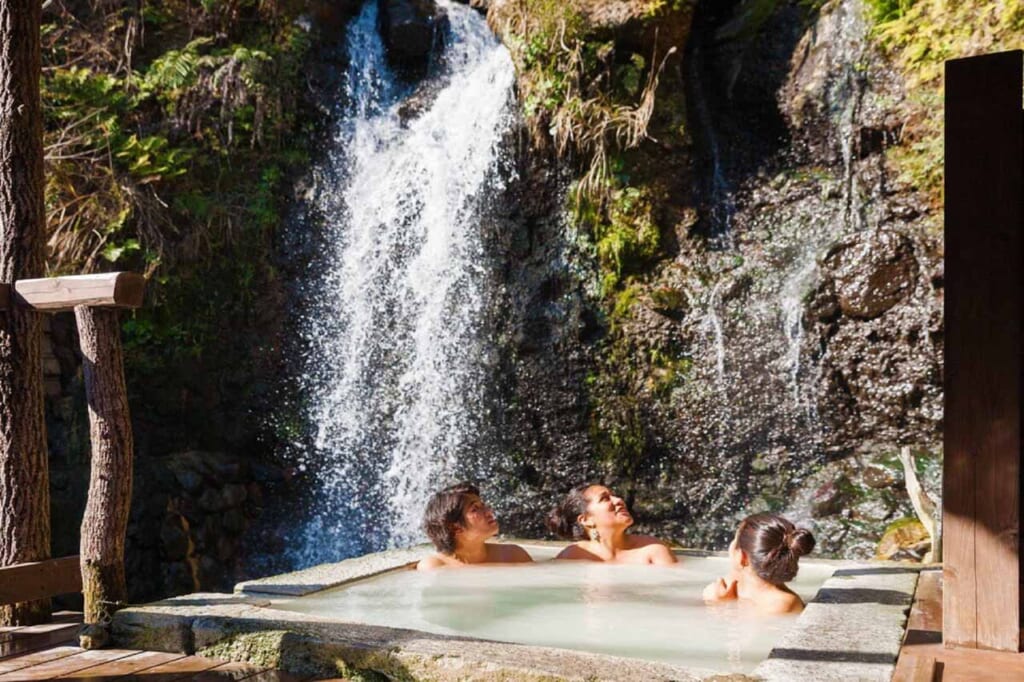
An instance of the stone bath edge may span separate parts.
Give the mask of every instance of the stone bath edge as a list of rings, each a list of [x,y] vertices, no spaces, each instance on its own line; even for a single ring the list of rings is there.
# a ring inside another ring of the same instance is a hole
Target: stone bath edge
[[[320,617],[272,608],[272,600],[300,596],[409,566],[430,552],[426,545],[408,550],[390,550],[268,578],[238,583],[234,594],[198,593],[125,609],[115,615],[112,628],[115,646],[206,655],[228,660],[246,661],[302,675],[342,675],[357,679],[448,680],[702,680],[722,673],[582,652],[435,634],[426,632],[324,620]],[[900,563],[814,560],[836,566],[836,572],[823,585],[812,602],[751,676],[731,675],[729,680],[889,680],[895,665],[920,567]],[[703,551],[677,550],[677,555],[702,556],[721,554]],[[556,546],[552,543],[528,542],[529,547]]]

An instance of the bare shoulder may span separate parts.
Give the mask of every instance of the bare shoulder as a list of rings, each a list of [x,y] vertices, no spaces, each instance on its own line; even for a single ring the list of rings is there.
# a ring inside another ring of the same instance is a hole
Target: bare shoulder
[[[532,557],[520,546],[513,544],[494,544],[493,549],[494,561],[502,563],[525,563],[533,561]]]
[[[600,559],[577,543],[566,547],[554,558],[557,560],[585,560],[598,561]]]
[[[766,599],[760,607],[761,611],[771,614],[799,614],[804,608],[804,602],[798,595],[792,592],[788,590],[780,590],[769,599]]]
[[[677,563],[677,558],[664,542],[655,537],[646,535],[639,535],[635,536],[631,536],[633,549],[643,549],[643,554],[652,564],[673,564]]]
[[[657,542],[646,546],[645,549],[648,558],[652,564],[668,565],[679,563],[673,552],[663,543]]]
[[[444,567],[448,564],[440,554],[434,554],[419,561],[416,567],[417,570],[422,571],[426,571]]]

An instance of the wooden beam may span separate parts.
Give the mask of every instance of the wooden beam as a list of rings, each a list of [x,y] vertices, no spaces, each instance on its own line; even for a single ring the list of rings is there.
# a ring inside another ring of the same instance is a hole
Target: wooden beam
[[[25,563],[0,568],[0,604],[10,604],[47,598],[68,593],[80,592],[82,588],[81,573],[79,565],[79,555],[37,562]]]
[[[943,639],[945,645],[1019,651],[1020,645],[1020,488],[1024,378],[1021,351],[1024,333],[1024,116],[1021,109],[1021,85],[1024,78],[1024,54],[1020,50],[946,62],[945,149],[945,395],[943,533],[944,568]]]
[[[67,276],[16,281],[14,285],[16,301],[40,311],[51,312],[69,311],[80,305],[100,307],[136,308],[142,305],[146,281],[142,275],[128,272],[115,272],[86,275]]]

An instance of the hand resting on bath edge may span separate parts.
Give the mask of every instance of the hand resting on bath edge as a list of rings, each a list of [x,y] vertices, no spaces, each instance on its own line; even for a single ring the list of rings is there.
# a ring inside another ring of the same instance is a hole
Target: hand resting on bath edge
[[[813,550],[815,541],[809,530],[795,527],[790,521],[776,514],[761,513],[749,516],[742,521],[729,548],[731,567],[729,575],[719,579],[706,586],[703,592],[704,601],[710,603],[737,600],[750,604],[760,612],[768,614],[800,613],[804,607],[802,599],[785,585],[797,575],[799,557]]]
[[[420,561],[417,565],[417,570],[428,570],[445,567],[462,567],[476,564],[519,563],[532,562],[530,555],[518,545],[486,542],[498,533],[499,526],[492,510],[481,500],[478,489],[470,483],[461,483],[436,492],[428,502],[424,517],[424,530],[439,552]]]
[[[631,535],[627,532],[634,520],[624,501],[605,486],[597,484],[585,484],[572,489],[550,513],[547,523],[550,530],[560,537],[578,541],[563,550],[555,559],[595,561],[613,563],[631,563],[669,565],[677,563],[677,559],[667,546],[656,538],[644,535]]]

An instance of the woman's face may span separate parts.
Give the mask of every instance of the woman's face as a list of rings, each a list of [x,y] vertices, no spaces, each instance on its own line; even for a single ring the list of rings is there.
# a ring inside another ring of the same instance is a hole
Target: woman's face
[[[614,495],[607,487],[596,485],[588,487],[583,495],[587,502],[586,513],[581,517],[582,525],[587,528],[626,528],[633,524],[634,520],[621,497]]]
[[[460,531],[470,536],[486,539],[498,534],[499,526],[492,509],[488,506],[477,495],[467,495],[464,504]]]

